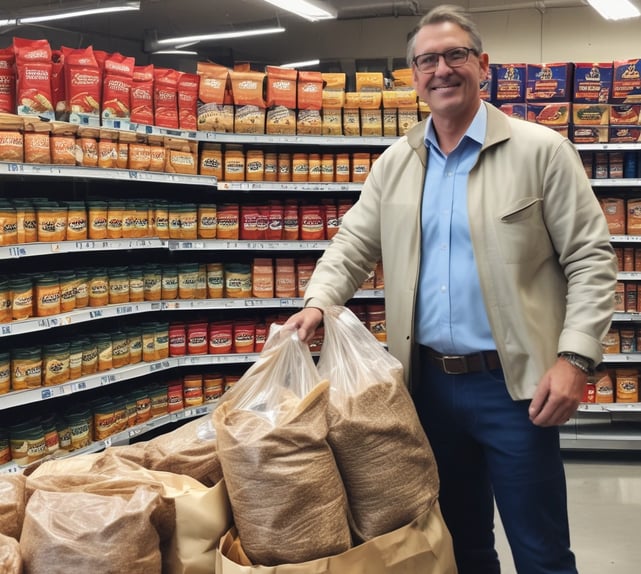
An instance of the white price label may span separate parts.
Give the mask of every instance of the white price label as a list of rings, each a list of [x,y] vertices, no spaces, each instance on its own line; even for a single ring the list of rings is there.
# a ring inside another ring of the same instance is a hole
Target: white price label
[[[106,448],[108,448],[112,446],[112,441],[111,437],[109,437],[105,439],[103,443]]]
[[[76,383],[72,383],[71,386],[72,392],[77,392],[82,391],[86,389],[86,383],[85,381],[81,381]],[[104,384],[106,383],[101,383]]]

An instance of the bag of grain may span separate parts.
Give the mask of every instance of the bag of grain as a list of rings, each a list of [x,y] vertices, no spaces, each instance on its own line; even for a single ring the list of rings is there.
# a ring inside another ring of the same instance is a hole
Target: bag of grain
[[[345,307],[334,306],[324,310],[324,341],[318,365],[319,374],[330,382],[330,427],[328,439],[334,453],[347,493],[352,529],[361,540],[368,540],[407,524],[431,508],[437,499],[439,484],[436,465],[430,445],[421,425],[410,395],[403,382],[402,366],[367,329],[353,312]]]
[[[294,329],[274,326],[258,360],[223,397],[213,416],[217,439],[217,448],[231,504],[234,521],[244,548],[253,563],[267,565],[302,562],[341,553],[351,546],[344,491],[334,458],[327,442],[327,410],[329,386],[319,376],[308,348],[297,337]]]

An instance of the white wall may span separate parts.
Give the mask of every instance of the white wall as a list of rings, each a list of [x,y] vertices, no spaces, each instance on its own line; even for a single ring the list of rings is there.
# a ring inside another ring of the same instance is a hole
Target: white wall
[[[472,14],[483,35],[485,50],[489,53],[491,63],[513,62],[536,63],[559,61],[606,61],[641,57],[641,19],[613,22],[603,20],[591,7],[549,8],[542,13],[536,9],[526,9]],[[329,32],[330,24],[311,24],[298,36],[289,35],[285,38],[273,37],[259,45],[265,58],[277,64],[295,59],[302,60],[317,57],[336,60],[349,59],[405,58],[406,34],[417,24],[417,18],[409,17],[343,21],[331,24],[333,33]],[[243,45],[235,45],[235,53],[242,55]]]

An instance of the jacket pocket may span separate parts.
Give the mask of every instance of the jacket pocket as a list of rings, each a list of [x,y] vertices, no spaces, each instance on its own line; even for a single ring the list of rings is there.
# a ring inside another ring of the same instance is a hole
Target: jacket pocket
[[[498,242],[505,263],[527,263],[535,266],[552,255],[554,251],[543,219],[542,198],[528,197],[520,200],[513,205],[499,217],[496,223]]]

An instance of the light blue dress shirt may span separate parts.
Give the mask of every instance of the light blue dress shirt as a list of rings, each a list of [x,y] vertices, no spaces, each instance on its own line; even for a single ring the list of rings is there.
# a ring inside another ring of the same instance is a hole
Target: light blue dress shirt
[[[472,123],[454,150],[448,155],[443,154],[438,144],[431,119],[427,122],[425,140],[429,157],[422,202],[422,251],[416,310],[415,334],[417,342],[445,354],[465,354],[496,348],[483,302],[469,230],[467,202],[467,188],[468,174],[477,161],[487,127],[487,110],[482,104]]]

